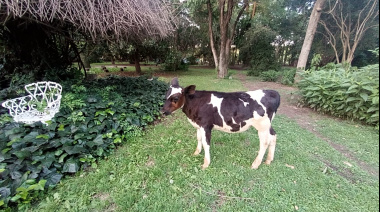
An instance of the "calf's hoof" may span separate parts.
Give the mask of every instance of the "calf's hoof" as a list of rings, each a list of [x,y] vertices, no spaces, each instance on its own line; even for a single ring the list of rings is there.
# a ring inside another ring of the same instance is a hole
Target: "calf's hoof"
[[[196,150],[193,154],[195,156],[199,155],[201,151],[200,150]]]
[[[272,161],[270,160],[269,160],[265,161],[266,166],[267,165],[270,165]]]
[[[206,169],[210,166],[207,164],[208,165],[204,164],[201,166],[202,170],[204,170]]]
[[[251,167],[251,169],[256,169],[254,170],[258,169],[258,168],[260,164],[258,164],[254,162]]]

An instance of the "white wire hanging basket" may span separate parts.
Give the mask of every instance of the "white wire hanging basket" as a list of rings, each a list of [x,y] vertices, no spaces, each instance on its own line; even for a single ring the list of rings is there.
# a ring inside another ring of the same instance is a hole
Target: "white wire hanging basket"
[[[8,100],[2,103],[2,106],[9,109],[9,113],[13,118],[15,122],[21,122],[29,124],[40,121],[46,124],[46,121],[50,121],[59,110],[61,99],[62,86],[58,83],[47,81],[42,82],[38,82],[25,85],[25,89],[29,94],[29,95]]]

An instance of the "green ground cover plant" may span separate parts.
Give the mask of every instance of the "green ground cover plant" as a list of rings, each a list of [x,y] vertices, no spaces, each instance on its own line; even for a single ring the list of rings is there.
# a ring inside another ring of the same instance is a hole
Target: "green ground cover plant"
[[[263,165],[257,170],[251,170],[250,166],[256,155],[259,148],[257,130],[251,129],[244,133],[228,134],[214,130],[211,147],[212,165],[206,170],[201,170],[203,156],[192,156],[196,145],[196,132],[183,113],[179,111],[165,118],[156,126],[148,126],[144,136],[134,138],[116,151],[105,160],[100,160],[95,172],[82,172],[60,182],[56,189],[48,193],[38,204],[26,211],[181,211],[377,211],[379,207],[379,185],[378,176],[370,174],[354,160],[339,152],[321,137],[325,137],[343,144],[360,160],[373,162],[368,164],[374,169],[378,168],[378,132],[371,127],[349,122],[325,117],[314,125],[319,135],[300,127],[296,122],[279,113],[273,121],[274,128],[279,136],[274,162],[269,166]],[[214,70],[190,69],[189,71],[176,73],[182,85],[196,84],[198,90],[243,91],[244,87],[239,80],[216,79]],[[161,78],[162,81],[169,82],[171,77]],[[364,148],[356,142],[363,143],[369,140]]]
[[[344,67],[340,64],[329,64],[326,66],[321,68],[317,71],[308,71],[303,74],[303,78],[299,84],[300,91],[306,102],[311,108],[340,117],[345,117],[350,119],[359,120],[372,125],[379,126],[379,65],[372,65],[357,69],[348,67]]]
[[[29,125],[18,123],[12,123],[10,117],[6,114],[1,114],[0,131],[0,207],[4,208],[15,207],[22,210],[39,196],[42,190],[54,187],[66,175],[72,175],[81,170],[96,169],[99,158],[106,158],[114,152],[115,148],[121,144],[126,143],[132,138],[143,134],[142,129],[159,117],[164,96],[167,89],[167,84],[156,79],[149,80],[145,77],[133,78],[112,77],[90,81],[77,82],[71,81],[62,83],[63,87],[61,109],[47,126],[40,123]]]

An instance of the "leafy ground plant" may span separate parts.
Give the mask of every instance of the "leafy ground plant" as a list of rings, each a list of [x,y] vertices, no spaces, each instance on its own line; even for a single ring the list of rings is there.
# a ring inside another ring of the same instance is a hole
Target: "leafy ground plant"
[[[304,77],[299,84],[300,90],[307,103],[310,107],[322,112],[330,113],[335,116],[348,118],[362,121],[374,125],[379,126],[379,78],[378,65],[373,65],[364,67],[358,70],[345,68],[340,65],[329,64],[318,71],[305,72]]]
[[[17,207],[22,210],[38,197],[41,190],[53,187],[66,175],[71,175],[85,169],[96,168],[98,159],[108,157],[118,145],[128,142],[131,138],[142,135],[142,129],[155,120],[158,116],[167,87],[166,83],[161,82],[156,79],[149,80],[145,77],[133,78],[110,77],[108,78],[76,84],[69,82],[63,83],[63,97],[60,111],[47,126],[40,123],[29,125],[11,122],[8,116],[2,115],[0,130],[0,193],[1,197],[0,208]]]
[[[213,132],[212,155],[212,166],[202,172],[201,166],[204,157],[192,155],[196,146],[196,132],[183,114],[179,112],[166,118],[159,124],[148,128],[144,136],[136,138],[116,151],[113,155],[100,162],[95,172],[81,172],[79,177],[72,177],[61,182],[59,186],[29,211],[207,211],[376,211],[379,207],[379,185],[378,176],[369,173],[355,160],[345,156],[320,137],[325,137],[333,140],[338,139],[353,152],[370,152],[365,157],[362,153],[355,155],[361,160],[374,162],[370,164],[375,170],[378,165],[378,133],[371,127],[361,126],[355,127],[359,124],[324,117],[315,125],[318,135],[301,127],[294,121],[279,113],[273,123],[279,137],[274,162],[269,166],[262,165],[258,170],[251,170],[250,165],[254,159],[259,148],[258,136],[254,129],[238,134],[228,134],[217,131]],[[191,70],[188,72],[178,74],[181,84],[186,85],[195,84],[199,90],[241,91],[245,89],[238,80],[217,80],[213,70]],[[363,148],[355,142],[367,142],[369,146]],[[172,78],[162,78],[162,80],[168,81]],[[356,130],[366,133],[355,133]]]

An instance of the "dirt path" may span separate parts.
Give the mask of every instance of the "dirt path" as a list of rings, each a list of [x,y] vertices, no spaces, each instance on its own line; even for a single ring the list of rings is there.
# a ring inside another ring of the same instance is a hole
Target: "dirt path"
[[[336,143],[320,134],[315,128],[317,121],[323,118],[327,117],[316,112],[309,108],[303,107],[297,107],[299,97],[297,94],[297,88],[276,83],[272,82],[252,82],[247,80],[247,76],[241,73],[237,73],[236,77],[241,80],[243,84],[248,90],[267,89],[271,89],[276,90],[280,93],[281,97],[281,102],[280,106],[278,110],[278,114],[282,114],[295,121],[301,127],[311,132],[321,139],[325,141],[332,147],[339,152],[349,159],[356,162],[361,168],[370,174],[378,178],[379,178],[379,170],[372,167],[363,161],[359,159],[346,147],[340,144]],[[328,161],[322,161],[328,166],[337,171],[341,175],[346,178],[352,180],[351,174],[347,171],[341,170],[336,170],[337,168],[332,166]]]

